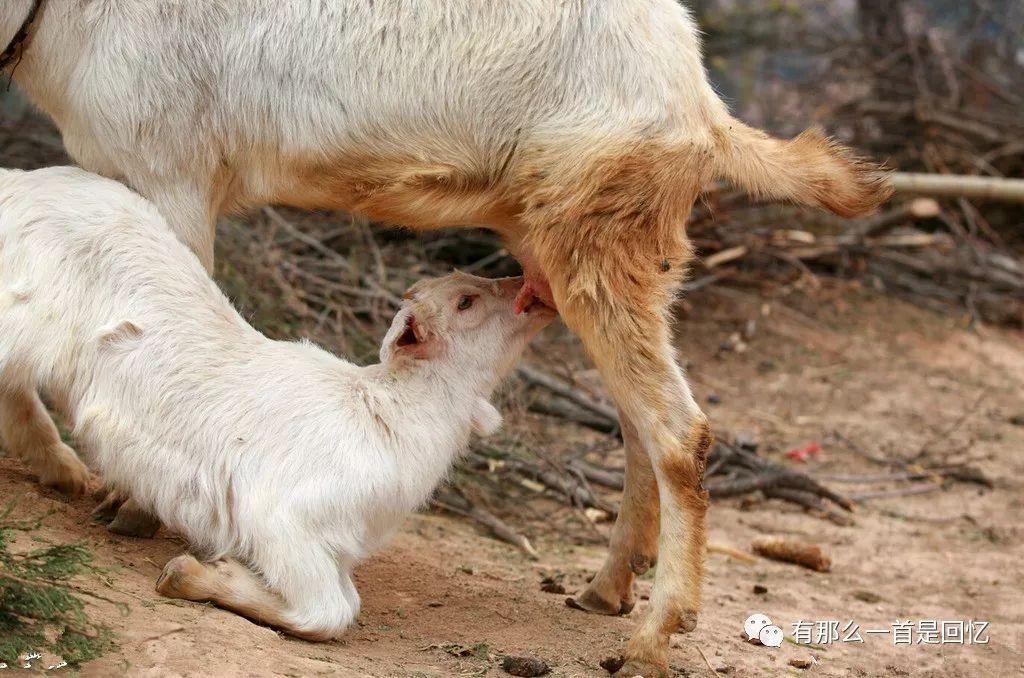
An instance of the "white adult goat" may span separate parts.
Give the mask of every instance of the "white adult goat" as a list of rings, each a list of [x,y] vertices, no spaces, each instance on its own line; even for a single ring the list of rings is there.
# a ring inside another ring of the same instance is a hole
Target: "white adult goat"
[[[337,636],[357,615],[360,600],[350,578],[351,567],[386,540],[412,511],[425,501],[467,443],[472,428],[488,433],[502,421],[488,399],[498,381],[509,373],[530,338],[555,316],[545,305],[517,316],[513,304],[522,279],[488,280],[460,273],[414,285],[383,343],[380,364],[359,368],[309,343],[270,341],[239,317],[190,250],[176,238],[153,205],[118,183],[69,167],[27,172],[0,170],[0,393],[24,418],[2,421],[4,443],[50,480],[71,488],[89,481],[87,469],[60,440],[36,394],[37,387],[47,391],[73,424],[75,437],[100,473],[186,538],[211,565],[183,555],[167,564],[157,587],[166,596],[212,601],[251,618],[313,640]]]
[[[45,0],[14,78],[58,124],[70,154],[86,168],[123,180],[154,201],[208,269],[213,265],[214,218],[225,211],[266,202],[342,208],[420,229],[456,224],[481,224],[500,232],[525,269],[521,304],[540,295],[582,339],[619,408],[626,449],[626,489],[605,565],[573,605],[595,612],[617,615],[634,607],[633,577],[659,560],[648,613],[626,649],[623,676],[666,674],[669,633],[693,629],[700,603],[707,499],[700,482],[711,433],[675,359],[668,322],[668,306],[693,254],[683,224],[700,190],[714,177],[725,177],[759,195],[822,206],[847,216],[871,211],[889,192],[876,167],[858,162],[847,151],[813,131],[788,142],[773,139],[732,118],[705,78],[696,24],[677,0],[420,0],[413,2],[350,0],[220,0],[214,3],[173,0]],[[35,0],[6,0],[0,9],[0,34],[14,36]]]

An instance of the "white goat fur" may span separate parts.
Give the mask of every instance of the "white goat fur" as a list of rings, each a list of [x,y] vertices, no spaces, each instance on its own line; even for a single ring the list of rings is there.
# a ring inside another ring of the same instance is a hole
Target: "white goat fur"
[[[700,603],[707,500],[701,482],[710,431],[675,359],[667,317],[673,294],[693,253],[682,226],[702,187],[718,175],[755,194],[825,207],[846,216],[869,212],[888,196],[880,173],[814,131],[783,142],[734,120],[705,78],[696,24],[676,0],[48,0],[14,79],[58,124],[70,154],[87,169],[124,181],[155,202],[179,237],[212,269],[215,218],[226,211],[271,201],[315,208],[336,207],[419,229],[474,223],[497,230],[524,268],[524,299],[532,292],[557,308],[592,356],[621,415],[627,462],[625,497],[610,540],[609,559],[574,603],[592,612],[623,614],[635,604],[634,578],[657,559],[658,567],[646,614],[626,648],[622,675],[668,675],[669,633],[694,628]],[[31,0],[8,0],[0,5],[0,34],[13,35]]]
[[[491,429],[501,420],[486,399],[534,333],[552,314],[514,315],[512,302],[521,280],[489,281],[461,274],[415,287],[384,343],[381,365],[359,368],[307,342],[268,341],[238,315],[191,252],[175,238],[154,206],[122,185],[73,168],[53,168],[32,172],[0,171],[0,386],[6,395],[42,387],[73,421],[75,437],[98,471],[188,538],[194,547],[211,559],[232,557],[251,565],[289,605],[282,625],[310,637],[335,635],[354,619],[360,602],[348,574],[354,563],[379,546],[429,494],[466,443],[473,427]],[[433,353],[414,359],[397,341],[412,314]],[[469,311],[457,312],[454,308],[461,294],[480,295]],[[71,475],[86,477],[74,457],[61,460]]]

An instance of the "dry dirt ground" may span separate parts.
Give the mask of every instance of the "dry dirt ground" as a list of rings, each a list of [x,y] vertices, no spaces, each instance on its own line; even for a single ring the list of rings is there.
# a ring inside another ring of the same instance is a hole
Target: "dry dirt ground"
[[[819,543],[832,555],[833,570],[823,574],[764,560],[751,564],[720,555],[709,555],[704,611],[696,632],[672,637],[671,662],[679,675],[711,676],[698,646],[721,676],[1009,676],[1024,672],[1024,550],[1021,526],[1024,428],[1015,417],[1024,416],[1024,335],[987,328],[966,330],[961,323],[843,283],[828,282],[813,294],[794,293],[784,300],[736,290],[709,290],[683,304],[678,343],[696,390],[705,405],[718,431],[751,431],[761,442],[761,454],[782,461],[786,450],[819,440],[825,451],[804,468],[818,474],[880,474],[892,469],[867,457],[899,461],[923,452],[921,466],[968,461],[994,480],[994,490],[960,482],[934,492],[870,500],[857,510],[854,526],[842,527],[775,501],[716,500],[710,512],[710,540],[746,549],[759,534],[781,534]],[[82,676],[500,676],[502,655],[535,655],[549,662],[554,676],[603,676],[599,661],[618,652],[645,606],[622,618],[592,616],[566,608],[563,596],[540,592],[541,577],[558,573],[572,594],[602,561],[603,547],[546,527],[543,512],[523,506],[521,526],[543,555],[536,563],[458,519],[428,514],[414,516],[394,543],[359,568],[356,579],[364,605],[358,623],[341,642],[314,644],[288,638],[211,606],[160,599],[152,588],[163,564],[185,548],[176,537],[162,533],[153,541],[114,537],[88,521],[92,500],[67,500],[40,487],[20,463],[0,459],[0,498],[18,497],[17,515],[28,517],[50,512],[40,536],[56,541],[87,540],[102,565],[114,567],[107,583],[86,576],[80,586],[131,606],[126,616],[104,602],[90,604],[92,612],[118,632],[120,650],[82,667]],[[764,612],[790,635],[797,620],[856,621],[865,642],[832,642],[817,649],[786,643],[778,649],[748,644],[740,636],[744,618]],[[907,621],[972,620],[989,622],[985,645],[894,644],[893,634],[865,634]],[[561,455],[586,438],[575,427],[517,409],[509,415],[509,428]],[[542,337],[533,359],[567,363],[588,377],[574,342],[555,327]],[[849,494],[907,486],[892,482],[832,485]],[[621,465],[621,451],[613,449],[598,460]],[[787,665],[792,658],[815,661],[806,671]],[[734,333],[747,334],[737,353]],[[639,583],[642,594],[652,584],[647,577]]]

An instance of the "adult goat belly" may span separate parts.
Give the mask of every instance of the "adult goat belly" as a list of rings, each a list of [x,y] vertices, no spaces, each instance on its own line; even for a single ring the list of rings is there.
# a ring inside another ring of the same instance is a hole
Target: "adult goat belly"
[[[388,156],[362,152],[337,151],[324,158],[297,156],[284,160],[267,182],[274,194],[262,198],[307,209],[334,208],[347,210],[380,222],[397,224],[420,230],[443,228],[454,224],[500,226],[512,223],[517,210],[517,204],[496,178],[474,168],[472,160],[464,158],[418,158],[410,156]]]

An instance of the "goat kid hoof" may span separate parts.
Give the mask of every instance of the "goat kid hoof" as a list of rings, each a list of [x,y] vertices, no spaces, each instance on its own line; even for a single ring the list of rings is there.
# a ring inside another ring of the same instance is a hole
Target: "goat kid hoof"
[[[628,660],[613,674],[617,678],[670,678],[671,672],[667,666],[657,665],[642,661],[636,660]]]
[[[174,558],[166,564],[155,585],[155,590],[164,597],[195,600],[195,587],[192,583],[205,575],[205,567],[192,556],[186,554]]]
[[[102,491],[95,493],[94,498],[101,500],[101,503],[94,508],[90,515],[92,520],[96,522],[108,523],[116,518],[118,510],[125,500],[125,498],[115,491]]]
[[[610,616],[626,615],[631,612],[635,604],[634,600],[611,601],[603,598],[589,589],[582,594],[575,598],[571,597],[567,598],[565,602],[568,607],[582,611]]]
[[[114,518],[107,526],[108,531],[118,535],[142,538],[152,538],[160,528],[160,521],[147,512],[133,505],[125,503],[118,509]]]
[[[98,522],[108,523],[115,518],[118,510],[129,498],[127,494],[109,485],[103,485],[93,493],[93,499],[100,502],[91,513],[92,519]]]
[[[40,474],[40,484],[46,487],[54,489],[63,494],[70,496],[81,496],[89,493],[93,487],[94,479],[88,469],[71,449],[61,444],[61,449],[54,454],[55,462],[53,467]]]

